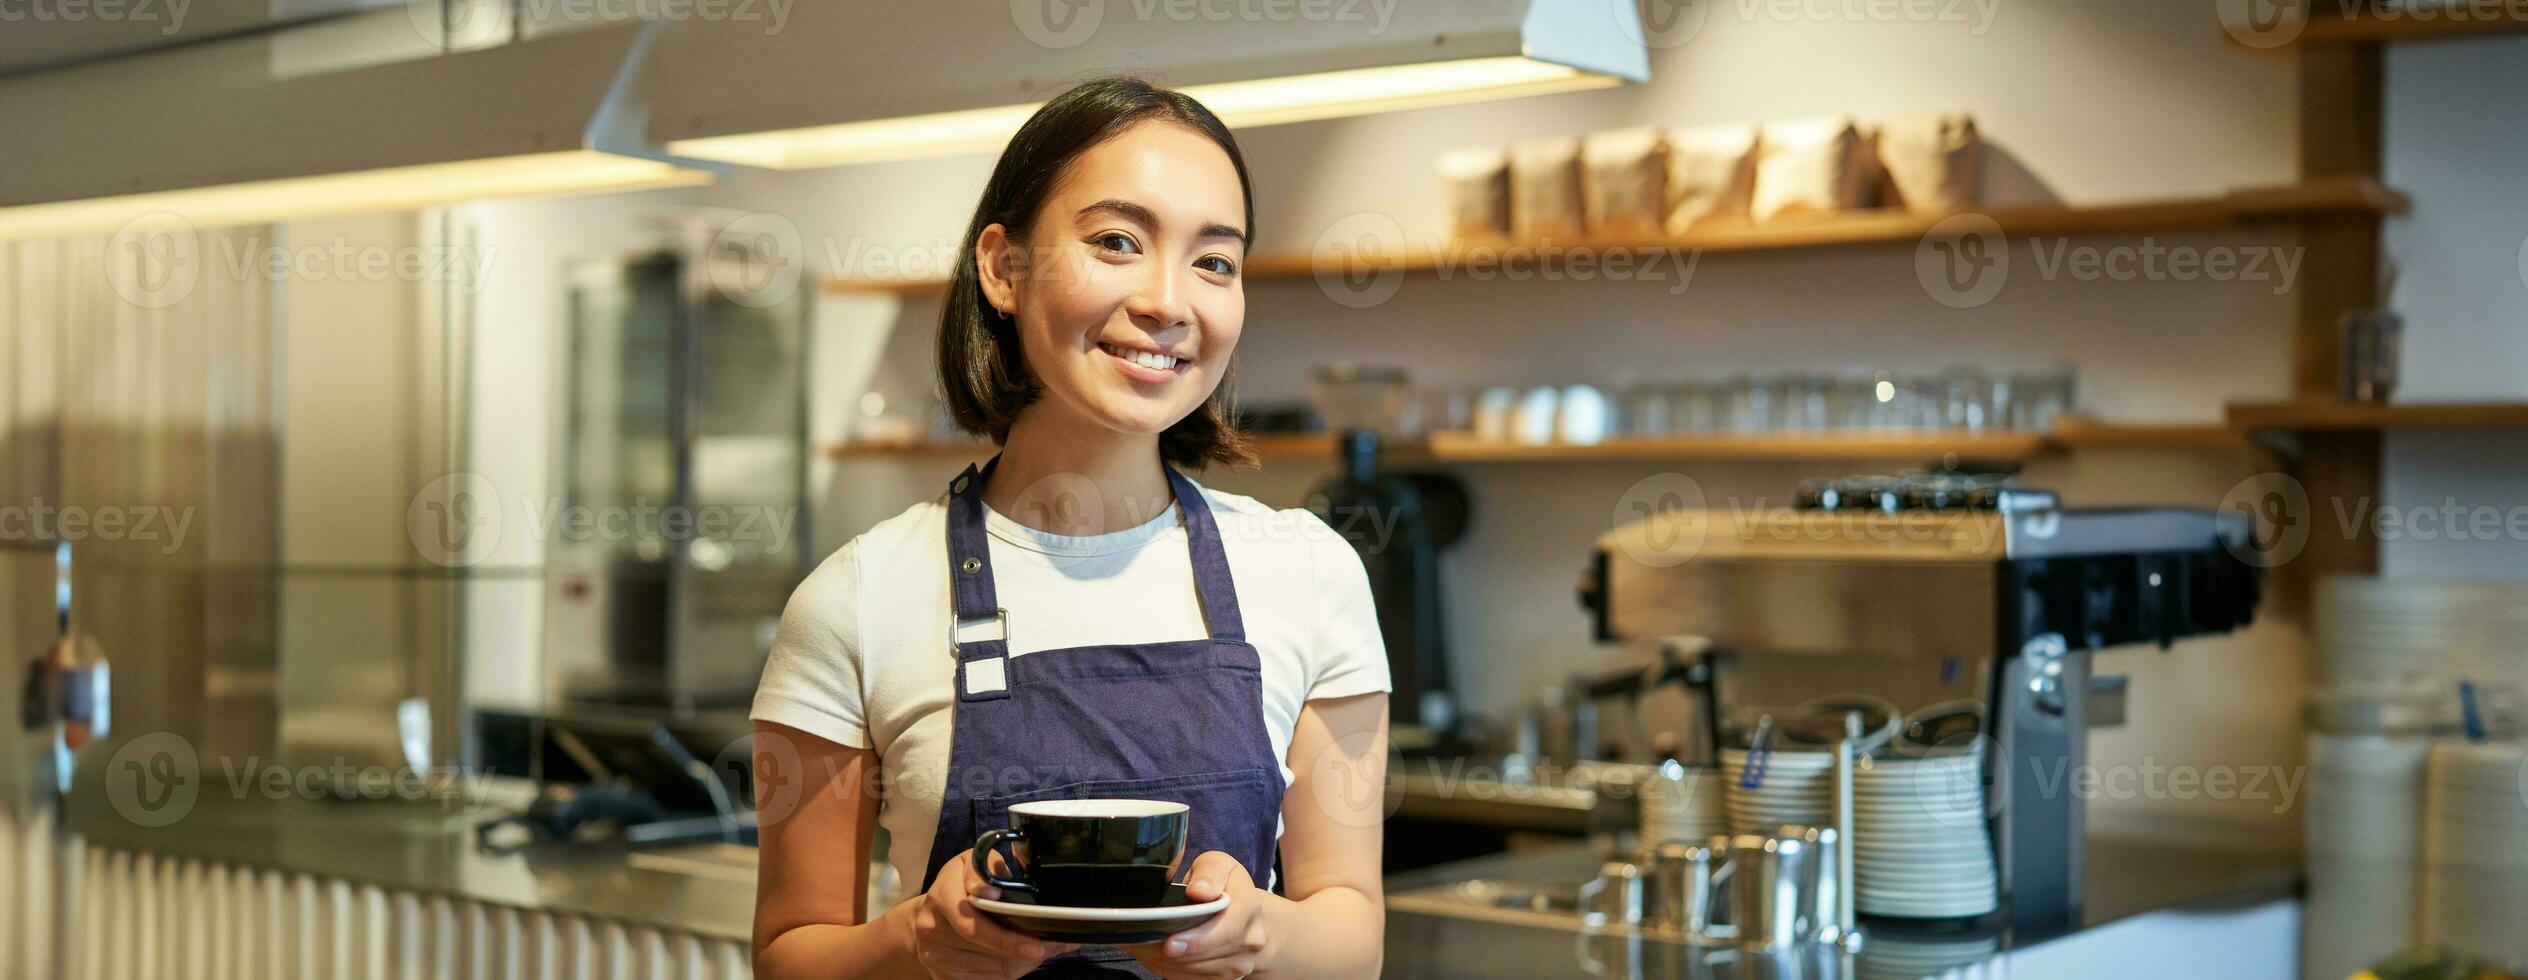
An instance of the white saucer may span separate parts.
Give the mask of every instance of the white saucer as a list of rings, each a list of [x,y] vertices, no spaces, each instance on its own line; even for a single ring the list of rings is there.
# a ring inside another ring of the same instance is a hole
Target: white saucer
[[[1190,916],[1199,917],[1216,913],[1227,906],[1229,899],[1225,894],[1208,902],[1140,908],[1073,907],[1038,905],[972,897],[968,898],[978,909],[1009,915],[1076,922],[1137,923],[1172,920]]]

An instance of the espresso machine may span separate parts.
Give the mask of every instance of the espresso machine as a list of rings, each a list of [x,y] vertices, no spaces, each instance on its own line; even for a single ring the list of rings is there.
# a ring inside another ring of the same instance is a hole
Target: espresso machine
[[[2085,762],[2089,727],[2121,720],[2121,678],[2092,678],[2090,653],[2103,648],[2227,632],[2250,622],[2261,588],[2245,515],[2179,507],[2066,508],[2050,493],[1987,485],[1941,490],[1826,484],[1804,488],[1797,508],[1655,510],[1602,536],[1580,587],[1599,641],[1655,641],[1700,650],[1693,666],[1715,741],[1719,719],[1735,705],[1786,705],[1824,696],[1864,694],[1905,709],[1979,701],[1990,766],[1987,811],[2000,884],[2000,923],[2021,941],[2062,934],[2081,926],[2084,871],[2084,804],[2070,788]]]

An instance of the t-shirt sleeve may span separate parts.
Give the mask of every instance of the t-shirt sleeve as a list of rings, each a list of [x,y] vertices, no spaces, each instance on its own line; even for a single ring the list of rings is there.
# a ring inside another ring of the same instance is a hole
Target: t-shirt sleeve
[[[750,718],[785,725],[848,747],[868,748],[872,745],[866,721],[858,606],[860,576],[857,561],[857,538],[820,564],[790,596],[752,705]]]
[[[1337,698],[1391,691],[1389,664],[1365,567],[1352,545],[1314,514],[1300,509],[1303,537],[1310,543],[1313,568],[1311,617],[1316,633],[1312,662],[1313,674],[1307,696],[1309,700]]]

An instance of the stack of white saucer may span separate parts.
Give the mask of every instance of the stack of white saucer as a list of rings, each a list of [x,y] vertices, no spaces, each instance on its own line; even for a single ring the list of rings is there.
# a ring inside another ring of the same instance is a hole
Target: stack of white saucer
[[[2475,743],[2443,739],[2432,746],[2427,769],[2424,901],[2420,922],[2423,942],[2496,962],[2528,964],[2528,931],[2520,928],[2528,918],[2528,742]]]
[[[1639,792],[1641,845],[1647,847],[1676,840],[1699,844],[1728,831],[1724,808],[1723,775],[1712,766],[1686,766],[1672,761],[1662,765],[1654,775],[1642,784]]]
[[[2303,976],[2337,978],[2350,976],[2414,945],[2414,915],[2424,838],[2423,797],[2430,739],[2421,735],[2364,735],[2313,733],[2309,738],[2305,807],[2307,883],[2302,940]]]
[[[2483,686],[2528,689],[2528,659],[2517,654],[2528,647],[2528,582],[2334,576],[2323,581],[2313,615],[2320,654],[2320,682],[2328,686],[2399,683],[2418,678],[2436,681],[2465,677]]]
[[[1974,750],[1955,753],[1876,759],[1854,776],[1855,906],[1863,913],[1905,918],[1964,918],[1991,912],[1997,905],[1997,871],[1987,832],[1981,744]]]
[[[1783,823],[1825,828],[1832,825],[1834,794],[1834,754],[1827,752],[1805,751],[1773,751],[1766,754],[1751,787],[1748,775],[1749,750],[1732,748],[1721,752],[1721,772],[1726,789],[1729,826],[1736,833],[1770,833]]]
[[[1949,976],[1951,970],[1991,961],[2000,947],[2000,937],[1992,932],[1949,936],[1904,935],[1891,932],[1870,935],[1857,960],[1855,972],[1859,980],[1919,980],[1923,978]],[[1956,975],[1973,975],[1973,971]]]

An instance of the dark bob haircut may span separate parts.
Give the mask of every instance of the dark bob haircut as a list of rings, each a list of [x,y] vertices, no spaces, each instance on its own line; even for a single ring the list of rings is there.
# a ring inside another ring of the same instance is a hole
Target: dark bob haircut
[[[957,427],[1003,445],[1017,413],[1042,395],[1042,387],[1029,369],[1012,319],[985,302],[974,257],[979,236],[988,225],[1001,224],[1014,243],[1027,244],[1040,211],[1071,162],[1089,149],[1147,118],[1177,122],[1210,139],[1227,154],[1237,173],[1250,235],[1254,227],[1253,197],[1245,160],[1228,128],[1196,99],[1134,77],[1107,77],[1088,81],[1060,94],[1036,111],[1011,139],[994,168],[966,232],[944,304],[937,355],[943,398]],[[1167,428],[1160,437],[1161,458],[1180,467],[1203,469],[1207,464],[1252,465],[1256,459],[1247,439],[1234,425],[1234,363],[1218,387],[1196,410]]]

